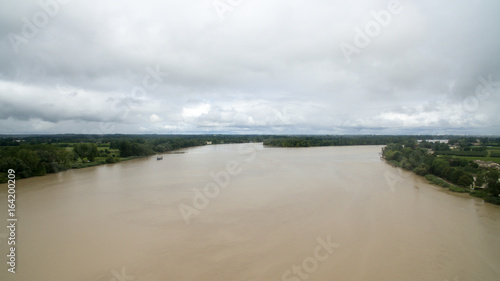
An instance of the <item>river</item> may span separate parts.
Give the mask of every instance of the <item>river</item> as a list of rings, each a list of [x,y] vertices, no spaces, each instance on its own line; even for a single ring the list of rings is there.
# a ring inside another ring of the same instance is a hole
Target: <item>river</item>
[[[77,281],[252,280],[344,280],[435,280],[439,281],[478,280],[500,280],[500,207],[430,185],[421,177],[393,168],[379,159],[380,146],[325,147],[317,148],[263,148],[261,144],[226,144],[183,149],[179,154],[165,154],[161,162],[151,157],[17,181],[16,274],[7,272],[7,227],[0,231],[0,251],[3,262],[0,280]],[[0,191],[0,219],[7,226],[7,184],[2,184]]]

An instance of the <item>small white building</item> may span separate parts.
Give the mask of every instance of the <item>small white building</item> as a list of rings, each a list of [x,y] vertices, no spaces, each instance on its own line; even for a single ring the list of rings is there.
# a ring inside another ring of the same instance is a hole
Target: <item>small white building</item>
[[[500,170],[500,164],[496,163],[497,162],[490,161],[474,160],[474,162],[478,164],[481,167],[490,168],[494,168],[498,170]]]
[[[449,140],[445,139],[439,139],[435,140],[425,140],[426,142],[431,143],[438,143],[436,142],[443,143],[449,143]],[[417,139],[418,143],[420,143],[424,140],[418,140]]]

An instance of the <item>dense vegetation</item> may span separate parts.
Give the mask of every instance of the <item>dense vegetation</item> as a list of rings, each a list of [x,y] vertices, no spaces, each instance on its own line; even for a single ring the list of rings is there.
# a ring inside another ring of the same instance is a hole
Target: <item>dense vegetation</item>
[[[417,174],[425,177],[431,182],[456,192],[467,192],[475,196],[483,198],[489,202],[500,204],[500,193],[499,172],[492,168],[480,168],[478,164],[470,160],[449,156],[461,151],[451,151],[450,155],[442,155],[444,150],[440,150],[439,153],[434,153],[428,147],[441,148],[442,144],[419,143],[418,145],[416,141],[412,143],[391,143],[382,149],[382,155],[392,165],[412,171]]]
[[[16,175],[22,178],[27,178],[33,176],[45,175],[47,173],[54,173],[69,168],[74,160],[74,154],[66,149],[56,147],[49,144],[38,144],[30,145],[24,144],[19,146],[1,147],[0,150],[0,182],[6,182],[6,173],[8,169],[13,169],[16,171]]]
[[[478,157],[485,157],[489,154],[488,153],[486,150],[482,151],[456,151],[448,150],[446,151],[435,151],[435,154],[438,155],[450,155],[459,156]]]
[[[182,148],[205,145],[209,142],[213,144],[230,143],[263,142],[263,136],[237,135],[136,135],[46,135],[36,136],[0,136],[0,183],[7,182],[7,169],[14,169],[18,178],[25,178],[53,173],[73,168],[80,168],[116,162],[124,160],[166,152]]]
[[[263,143],[268,146],[283,147],[304,147],[327,146],[337,146],[360,145],[383,145],[394,142],[400,142],[411,139],[415,137],[403,136],[388,136],[366,135],[353,135],[351,136],[274,136],[271,138],[266,138]]]
[[[269,136],[247,135],[119,135],[48,135],[0,136],[0,183],[7,181],[7,169],[14,169],[18,178],[25,178],[53,173],[73,168],[80,168],[116,162],[170,151],[182,148],[211,144],[261,142],[268,146],[285,147],[333,146],[352,145],[387,145],[382,152],[385,159],[394,165],[409,170],[425,177],[430,181],[454,191],[467,192],[484,198],[490,202],[499,202],[498,171],[479,168],[477,163],[470,161],[476,159],[499,161],[500,151],[500,138],[484,138],[449,136],[350,136]],[[416,139],[448,139],[455,149],[450,149],[449,144],[437,142],[425,142],[417,143]],[[486,186],[486,188],[471,190],[470,185],[477,187]]]
[[[500,151],[496,152],[490,152],[490,157],[500,157]]]
[[[234,143],[257,142],[261,142],[264,138],[264,136],[252,135],[156,135],[152,134],[142,135],[127,135],[123,134],[103,135],[66,134],[57,134],[53,135],[0,135],[0,147],[7,146],[17,146],[21,144],[57,144],[58,146],[65,147],[72,146],[73,143],[95,143],[102,146],[109,142],[125,140],[129,140],[131,141],[140,139],[146,142],[158,141],[162,142],[169,141],[179,144],[189,141],[197,141],[201,143],[208,141],[212,141],[214,143]],[[21,140],[21,142],[16,141]]]

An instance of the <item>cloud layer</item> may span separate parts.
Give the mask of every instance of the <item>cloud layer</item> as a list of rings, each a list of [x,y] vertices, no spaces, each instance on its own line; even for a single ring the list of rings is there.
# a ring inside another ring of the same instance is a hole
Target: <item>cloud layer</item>
[[[0,33],[3,39],[0,43],[0,133],[251,133],[274,134],[380,134],[410,133],[500,134],[500,55],[499,19],[500,1],[370,1],[329,1],[323,0],[231,1],[227,0],[181,1],[102,1],[98,2],[42,0],[0,3]],[[352,46],[354,51],[346,56],[345,45]],[[390,7],[398,7],[398,13],[393,13]]]

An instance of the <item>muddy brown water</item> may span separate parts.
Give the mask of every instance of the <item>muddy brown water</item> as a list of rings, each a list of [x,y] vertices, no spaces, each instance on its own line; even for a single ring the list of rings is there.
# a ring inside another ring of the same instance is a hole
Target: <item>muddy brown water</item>
[[[380,146],[329,147],[288,149],[278,148],[263,148],[261,143],[208,146],[186,149],[184,154],[166,154],[160,162],[153,157],[17,181],[16,274],[7,272],[7,227],[0,229],[1,270],[0,280],[38,281],[77,280],[115,281],[210,280],[430,280],[500,280],[500,208],[466,196],[457,195],[427,184],[423,178],[391,167],[379,159]],[[7,185],[0,185],[0,221],[7,226]],[[214,172],[219,182],[213,179],[209,172]]]

